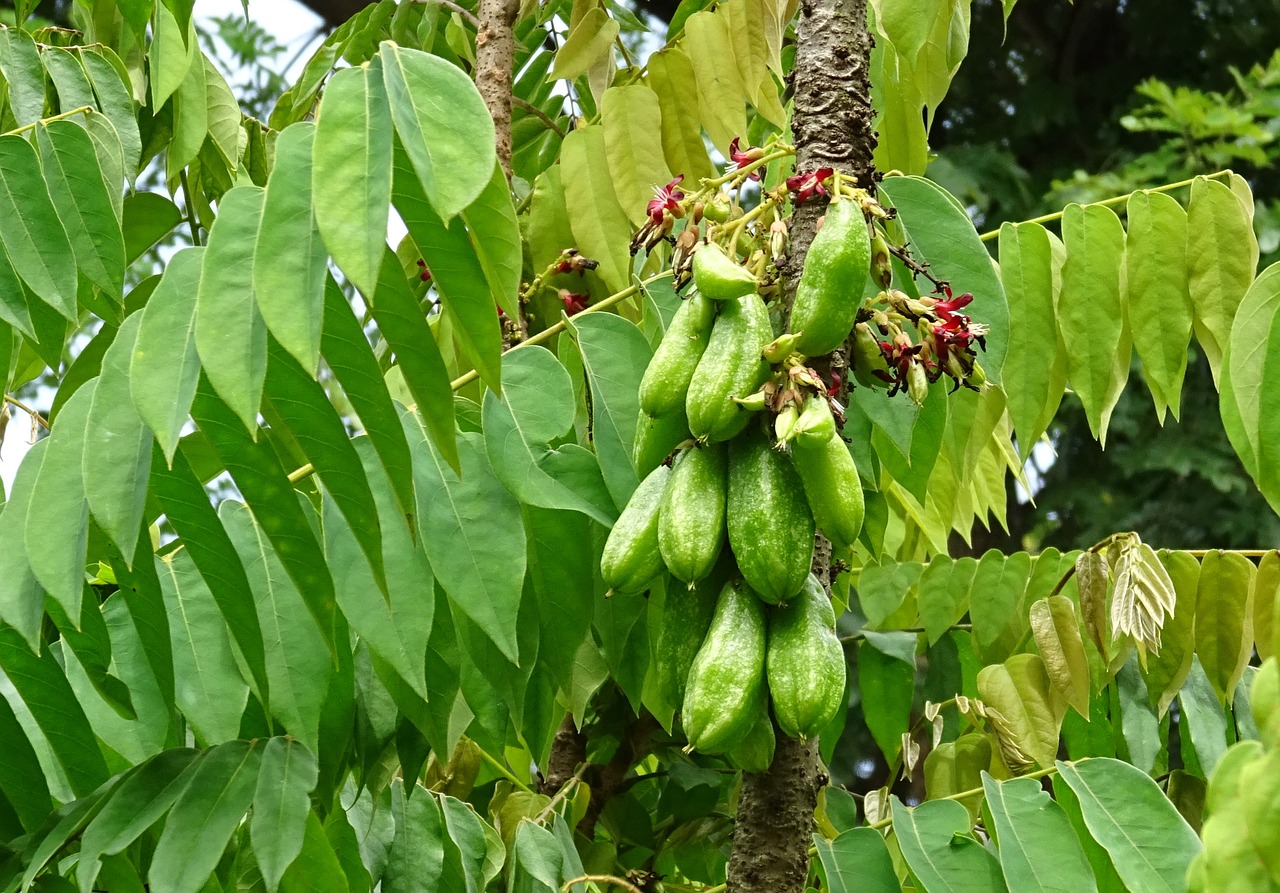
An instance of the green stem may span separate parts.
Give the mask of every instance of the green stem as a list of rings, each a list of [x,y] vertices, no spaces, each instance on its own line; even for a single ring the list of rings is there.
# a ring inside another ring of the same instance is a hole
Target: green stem
[[[518,779],[510,770],[485,750],[477,747],[483,761],[485,762],[506,780],[523,792],[533,794],[533,790],[526,784]]]
[[[199,226],[195,216],[194,204],[192,198],[187,171],[185,167],[180,171],[180,177],[187,214],[187,220],[191,233],[193,245],[198,247],[202,244],[199,235]]]
[[[1167,192],[1190,186],[1195,180],[1202,176],[1208,179],[1222,178],[1230,175],[1231,171],[1227,170],[1221,170],[1214,173],[1185,179],[1177,182],[1142,190],[1135,190],[1129,193],[1094,202],[1082,203],[1082,207],[1096,206],[1107,207],[1124,203],[1139,191],[1158,193]],[[1021,222],[1041,224],[1060,220],[1065,211],[1058,211],[1053,213],[1044,215]],[[999,229],[981,234],[979,238],[984,242],[997,238],[999,234]]]
[[[94,111],[93,107],[89,106],[82,106],[49,117],[38,120],[29,124],[18,127],[3,134],[5,136],[18,135],[33,129],[42,124],[46,124],[72,117],[79,114],[88,115]]]
[[[937,800],[961,800],[983,794],[985,789],[980,787],[938,798],[931,798]],[[1055,774],[1059,769],[1055,766],[1018,776],[1018,778],[1036,779]],[[865,827],[878,830],[889,826],[892,822],[892,816],[870,824]],[[713,893],[709,889],[703,893]]]
[[[10,404],[25,412],[29,415],[42,427],[46,430],[50,430],[50,423],[37,411],[16,398],[6,394],[3,397],[3,402]]]

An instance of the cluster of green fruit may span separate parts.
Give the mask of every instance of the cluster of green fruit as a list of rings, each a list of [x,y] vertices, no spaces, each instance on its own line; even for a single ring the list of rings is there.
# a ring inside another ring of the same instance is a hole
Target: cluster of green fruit
[[[602,576],[614,592],[642,592],[665,570],[689,587],[670,589],[658,642],[658,673],[668,677],[690,746],[705,753],[727,753],[745,768],[756,768],[773,750],[773,728],[766,705],[770,698],[778,728],[792,737],[812,738],[844,704],[845,665],[829,596],[811,571],[815,532],[820,531],[840,554],[848,555],[859,533],[865,508],[858,471],[838,428],[826,385],[804,358],[829,353],[850,337],[868,272],[870,231],[860,205],[854,201],[833,202],[808,254],[793,307],[790,332],[776,337],[755,277],[713,242],[700,245],[693,257],[693,291],[677,311],[641,382],[636,462],[643,479],[610,534],[602,558]],[[684,602],[706,601],[712,586],[716,592],[711,616]]]

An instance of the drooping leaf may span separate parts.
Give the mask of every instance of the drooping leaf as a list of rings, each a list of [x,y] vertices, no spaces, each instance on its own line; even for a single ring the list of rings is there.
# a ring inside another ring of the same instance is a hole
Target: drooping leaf
[[[38,757],[8,702],[0,698],[0,731],[6,743],[6,759],[0,762],[0,789],[17,814],[24,829],[35,832],[53,809],[53,804]]]
[[[16,273],[35,296],[69,320],[76,320],[77,271],[71,244],[45,184],[35,147],[20,136],[0,136],[0,240]]]
[[[1045,769],[1052,765],[1058,750],[1060,728],[1065,710],[1060,697],[1051,684],[1044,663],[1037,654],[1019,653],[1000,664],[984,666],[977,676],[977,694],[985,704],[1006,764],[1012,772],[1022,770],[1036,764]]]
[[[609,171],[607,147],[603,127],[587,127],[572,132],[565,139],[561,152],[561,174],[570,222],[580,253],[600,263],[597,272],[610,291],[616,292],[625,288],[629,280],[631,267],[628,250],[631,228],[614,188]]]
[[[0,70],[8,84],[8,102],[18,126],[27,126],[41,119],[45,103],[45,74],[35,40],[27,33],[15,28],[6,28],[0,35]]]
[[[1280,266],[1271,265],[1252,283],[1240,304],[1222,362],[1220,408],[1223,424],[1232,445],[1262,493],[1272,505],[1280,505],[1280,474],[1275,467],[1275,435],[1279,430],[1275,414],[1267,409],[1267,396],[1273,392],[1280,364],[1271,361],[1270,348],[1273,343],[1279,343],[1273,334],[1280,324]]]
[[[80,60],[89,76],[102,114],[109,120],[117,132],[122,148],[125,174],[131,184],[136,176],[142,149],[142,144],[133,97],[123,74],[124,64],[109,47],[85,47],[79,50]],[[126,2],[120,5],[127,18],[130,13],[129,7],[139,4]],[[112,188],[117,184],[109,183]]]
[[[592,7],[580,20],[555,55],[553,78],[572,80],[586,73],[603,57],[610,52],[620,30],[619,24],[601,7]]]
[[[310,795],[318,780],[318,768],[313,754],[300,744],[287,738],[273,737],[265,745],[253,803],[250,833],[254,853],[268,890],[274,892],[289,866],[303,849],[310,812]]]
[[[858,653],[859,688],[862,693],[862,709],[866,723],[887,760],[893,761],[899,754],[902,744],[902,735],[908,730],[914,694],[916,635],[912,633],[891,632],[881,633],[864,631],[865,640]]]
[[[1251,655],[1253,642],[1250,597],[1256,569],[1252,562],[1238,553],[1211,550],[1202,558],[1195,605],[1195,652],[1220,702],[1225,704],[1232,694]]]
[[[1030,609],[1030,624],[1037,647],[1044,661],[1049,678],[1060,694],[1085,718],[1089,717],[1090,688],[1088,663],[1074,605],[1069,597],[1060,594],[1034,602]]]
[[[1191,302],[1194,308],[1196,335],[1210,363],[1215,383],[1219,382],[1227,341],[1233,328],[1233,322],[1254,277],[1256,258],[1253,247],[1256,239],[1251,222],[1244,208],[1228,186],[1199,176],[1192,185],[1190,202],[1187,209],[1189,281]]]
[[[1194,651],[1194,628],[1200,564],[1189,552],[1163,552],[1159,557],[1174,585],[1176,602],[1172,616],[1167,618],[1161,633],[1161,647],[1159,652],[1148,656],[1145,675],[1148,692],[1159,717],[1163,718],[1171,702],[1183,685],[1191,668]]]
[[[126,197],[122,204],[122,221],[127,261],[131,264],[183,221],[183,215],[178,206],[164,196],[149,192],[135,192]],[[177,254],[185,253],[190,249],[185,249]]]
[[[1060,891],[1064,893],[1096,891],[1097,887],[1090,867],[1065,814],[1035,780],[1015,778],[999,782],[984,772],[982,779],[987,804],[995,823],[994,830],[999,842],[998,854],[1005,879],[1011,889],[1021,891]]]
[[[32,649],[39,648],[44,599],[44,592],[30,568],[26,547],[27,515],[35,485],[49,442],[47,437],[32,446],[17,469],[5,508],[0,513],[0,572],[6,582],[0,589],[0,620],[17,631]]]
[[[605,91],[601,104],[601,114],[610,173],[620,205],[633,226],[639,228],[647,218],[646,205],[653,195],[654,188],[665,184],[673,178],[664,160],[660,135],[654,124],[661,119],[662,112],[657,94],[644,85],[614,86]]]
[[[659,99],[661,142],[668,168],[676,175],[684,174],[688,182],[697,182],[699,178],[714,176],[715,172],[702,138],[701,123],[696,91],[688,89],[687,85],[694,82],[693,68],[688,56],[675,46],[651,55],[648,60],[646,82]]]
[[[1198,659],[1193,656],[1191,669],[1178,697],[1184,728],[1194,749],[1196,761],[1205,778],[1209,777],[1228,749],[1227,720],[1224,708]]]
[[[695,76],[701,119],[711,141],[722,154],[727,156],[731,139],[746,133],[745,95],[754,85],[743,84],[737,64],[726,64],[734,55],[732,23],[728,17],[716,11],[701,11],[689,16],[684,25],[685,33],[680,46],[690,59]]]

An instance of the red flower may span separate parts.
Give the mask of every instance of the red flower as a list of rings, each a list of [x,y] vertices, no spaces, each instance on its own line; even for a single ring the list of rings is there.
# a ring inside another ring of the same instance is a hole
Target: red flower
[[[420,269],[420,280],[424,282],[430,282],[432,279],[432,275],[424,260],[422,259],[417,259],[417,264]]]
[[[567,315],[572,316],[585,310],[589,304],[590,299],[588,295],[570,292],[568,290],[562,289],[559,294]]]
[[[797,174],[786,179],[786,188],[790,191],[795,193],[795,200],[797,204],[802,203],[816,195],[826,196],[827,193],[821,182],[833,176],[833,168],[820,168],[809,174]]]
[[[680,217],[684,215],[679,203],[686,195],[677,188],[685,176],[681,174],[662,187],[655,187],[655,198],[648,203],[647,212],[650,221],[655,225],[661,225],[664,219],[664,215],[667,211],[674,217]]]
[[[827,390],[827,394],[832,397],[838,397],[842,382],[840,374],[833,369],[830,374],[831,383]]]
[[[967,323],[969,318],[958,311],[972,302],[974,296],[970,293],[964,293],[957,297],[951,297],[950,288],[945,288],[948,298],[945,300],[936,302],[933,307],[945,326],[950,330],[956,330],[961,328]]]
[[[758,160],[764,156],[764,149],[757,147],[747,147],[744,151],[739,148],[740,138],[735,136],[730,145],[730,158],[736,168],[739,169]],[[754,170],[746,176],[748,180],[759,181],[761,177],[761,170]]]

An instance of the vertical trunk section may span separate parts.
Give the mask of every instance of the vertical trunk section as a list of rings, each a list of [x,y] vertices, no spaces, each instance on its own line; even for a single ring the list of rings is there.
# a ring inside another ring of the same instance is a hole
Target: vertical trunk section
[[[479,25],[476,40],[476,85],[495,124],[497,156],[508,179],[512,177],[511,164],[512,145],[511,130],[512,108],[512,84],[515,45],[513,27],[518,9],[517,0],[480,0],[478,11]]]
[[[859,185],[870,187],[873,181],[872,153],[876,144],[870,101],[869,59],[871,42],[867,29],[865,0],[801,0],[794,77],[794,109],[792,127],[795,140],[797,172],[810,172],[821,167],[831,167],[856,178]],[[727,882],[728,893],[803,893],[809,866],[809,851],[818,792],[827,779],[817,757],[817,741],[802,742],[778,732],[774,761],[767,772],[744,776],[737,815]],[[797,207],[790,227],[791,253],[788,264],[788,295],[791,299],[825,202],[813,199]],[[813,571],[825,584],[829,584],[830,547],[820,540]]]

